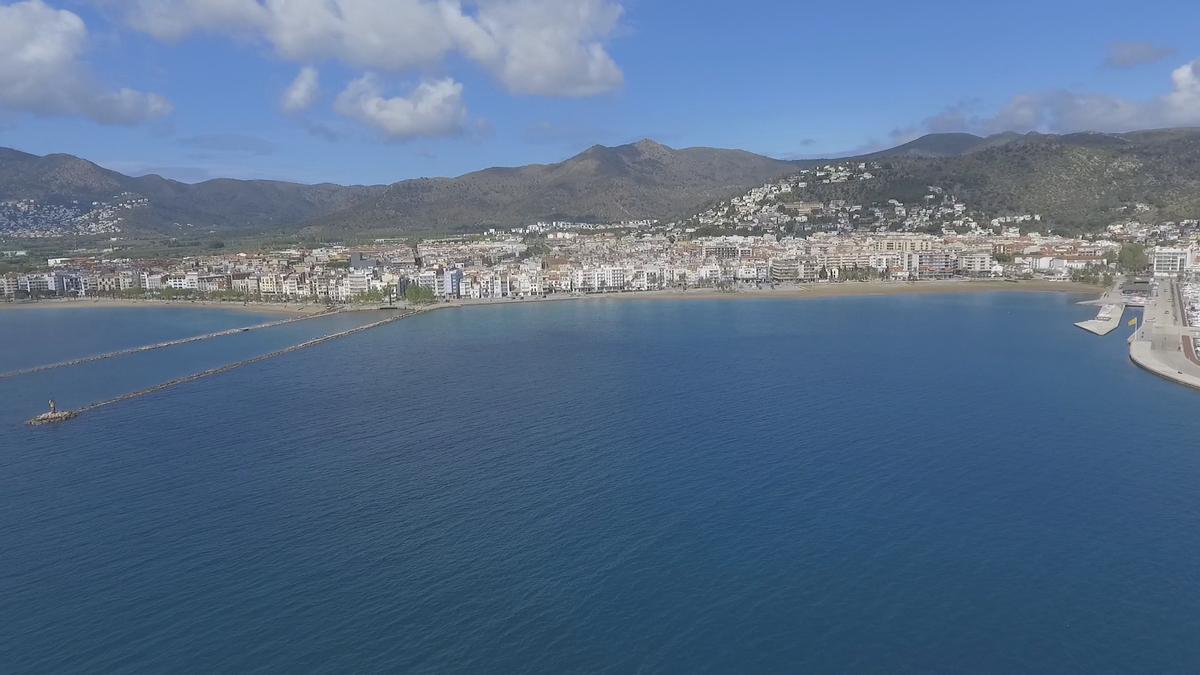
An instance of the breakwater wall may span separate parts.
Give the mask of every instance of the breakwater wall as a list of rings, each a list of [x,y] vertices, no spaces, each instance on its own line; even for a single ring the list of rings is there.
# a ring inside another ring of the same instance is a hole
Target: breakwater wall
[[[81,414],[172,388],[183,384],[218,375],[321,344],[375,328],[418,314],[422,310],[411,310],[384,319],[313,339],[265,354],[173,379],[157,385],[91,404],[69,411],[74,414],[67,419],[73,419]]]
[[[4,372],[0,372],[0,380],[37,373],[60,368],[75,366],[98,361],[145,352],[192,343],[219,337],[271,328],[316,318],[329,316],[337,311],[319,313],[283,319],[250,326],[227,329],[190,337],[171,340],[62,361]]]

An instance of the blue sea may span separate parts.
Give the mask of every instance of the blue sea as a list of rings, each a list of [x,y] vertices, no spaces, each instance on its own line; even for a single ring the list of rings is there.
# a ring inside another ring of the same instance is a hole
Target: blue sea
[[[4,672],[454,672],[473,673],[714,672],[1196,672],[1200,665],[1200,394],[1139,371],[1127,359],[1122,331],[1100,339],[1070,325],[1095,313],[1069,294],[977,294],[784,300],[595,300],[442,310],[93,412],[55,428],[22,426],[52,396],[71,408],[372,319],[371,315],[336,316],[0,382],[0,670]],[[193,309],[188,315],[142,310],[0,311],[6,369],[65,357],[263,320],[248,314]]]

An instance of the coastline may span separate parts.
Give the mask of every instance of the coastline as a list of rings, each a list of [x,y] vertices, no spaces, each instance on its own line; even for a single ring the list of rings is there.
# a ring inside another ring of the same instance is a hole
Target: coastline
[[[562,293],[542,297],[451,300],[420,306],[424,310],[454,307],[489,306],[511,304],[592,300],[706,300],[785,299],[951,294],[985,292],[1032,292],[1092,294],[1103,292],[1103,288],[1081,283],[1038,280],[1018,281],[974,280],[948,280],[911,282],[852,282],[787,285],[773,288],[747,288],[725,291],[707,288],[616,292],[588,294]],[[256,313],[273,313],[289,315],[308,315],[330,312],[330,306],[316,303],[252,302],[247,303],[215,300],[182,300],[86,298],[82,299],[53,299],[34,302],[0,303],[0,310],[130,308],[184,308],[225,309]],[[333,311],[364,311],[381,309],[376,305],[345,305],[332,307]],[[397,308],[408,306],[399,302]]]
[[[751,289],[724,292],[711,289],[650,291],[637,293],[607,294],[622,297],[656,299],[715,299],[778,298],[783,299],[939,294],[982,292],[1048,292],[1095,293],[1099,287],[1071,282],[1035,281],[1019,281],[1015,282],[999,281],[948,280],[944,281],[897,282],[850,282],[815,284],[804,284],[773,288]],[[585,297],[607,297],[603,294]]]
[[[213,300],[170,300],[153,298],[141,299],[82,298],[84,299],[50,299],[33,302],[0,302],[0,312],[5,311],[48,309],[97,309],[110,308],[225,309],[253,313],[270,313],[286,315],[308,315],[328,312],[330,308],[324,304],[261,302],[252,302],[248,303]]]
[[[1148,372],[1170,382],[1200,391],[1200,376],[1185,373],[1162,359],[1155,355],[1148,341],[1129,339],[1129,358],[1135,365]]]
[[[726,291],[704,288],[687,290],[671,289],[665,290],[586,294],[560,294],[533,298],[469,299],[435,303],[424,307],[430,309],[563,301],[641,300],[678,300],[815,299],[841,297],[859,297],[950,294],[988,292],[1020,292],[1065,293],[1092,295],[1103,291],[1103,287],[1073,282],[1034,281],[994,281],[951,280],[945,281],[902,282],[854,282],[790,285],[776,288],[746,289]]]

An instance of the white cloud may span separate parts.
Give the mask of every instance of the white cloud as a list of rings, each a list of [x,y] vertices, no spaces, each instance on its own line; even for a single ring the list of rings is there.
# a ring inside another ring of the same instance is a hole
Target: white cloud
[[[334,60],[359,68],[395,72],[436,64],[456,53],[479,62],[513,93],[553,96],[586,96],[611,91],[623,83],[621,71],[606,50],[605,43],[615,30],[624,11],[617,0],[440,0],[131,0],[117,4],[110,0],[92,0],[121,7],[130,26],[163,40],[176,40],[198,31],[257,38],[271,45],[280,56],[301,63]]]
[[[269,24],[269,13],[257,0],[96,0],[96,4],[122,8],[131,27],[163,40],[178,40],[194,32],[203,31],[237,32],[252,35]]]
[[[171,104],[160,95],[124,88],[108,91],[93,81],[82,59],[88,40],[87,28],[82,19],[74,13],[49,7],[40,0],[27,0],[8,5],[0,5],[0,94],[0,106],[41,115],[62,115],[86,117],[104,124],[135,124],[166,115],[171,111]]]
[[[281,55],[291,59],[333,59],[358,67],[397,71],[437,61],[453,50],[455,45],[448,23],[460,13],[454,3],[413,0],[268,0],[267,6],[270,18],[265,37]]]
[[[456,135],[463,131],[467,118],[467,114],[462,95],[463,85],[449,78],[420,83],[407,97],[387,97],[382,94],[377,78],[369,74],[351,82],[336,99],[335,109],[341,114],[375,127],[391,138],[402,139]]]
[[[1116,132],[1150,128],[1200,126],[1200,58],[1174,69],[1171,77],[1172,87],[1169,93],[1147,99],[1132,99],[1109,95],[1062,90],[1028,93],[1015,96],[999,111],[990,115],[969,114],[968,105],[958,104],[924,120],[921,124],[893,131],[893,139],[903,137],[905,141],[927,132],[964,131],[985,135],[1009,131],[1025,132],[1034,131],[1065,133],[1085,131]]]
[[[1131,99],[1102,94],[1081,93],[1064,90],[1017,96],[993,118],[982,120],[984,128],[991,131],[1018,130],[1043,130],[1057,132],[1090,131],[1125,131],[1144,128],[1200,125],[1200,59],[1174,69],[1172,76],[1172,89],[1168,94],[1143,100]]]
[[[319,93],[319,72],[311,66],[305,66],[300,71],[297,76],[285,91],[281,100],[281,106],[285,112],[294,113],[308,109],[316,100]]]
[[[460,37],[468,54],[485,65],[512,91],[517,93],[552,96],[590,96],[617,89],[623,82],[622,72],[604,48],[603,40],[615,30],[623,11],[621,6],[604,0],[493,0],[481,3],[474,29],[468,25]]]

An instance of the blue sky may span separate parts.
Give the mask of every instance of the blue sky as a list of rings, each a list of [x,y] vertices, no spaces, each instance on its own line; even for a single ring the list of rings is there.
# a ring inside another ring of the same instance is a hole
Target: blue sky
[[[558,161],[595,143],[612,145],[649,137],[675,147],[735,147],[780,157],[820,156],[894,145],[929,131],[1078,131],[1200,125],[1200,48],[1193,47],[1200,2],[1011,1],[1004,3],[862,1],[855,3],[584,0],[0,0],[0,44],[16,45],[0,51],[0,144],[36,153],[67,152],[133,175],[154,172],[190,182],[216,176],[380,184],[410,177],[455,175],[490,166]]]

